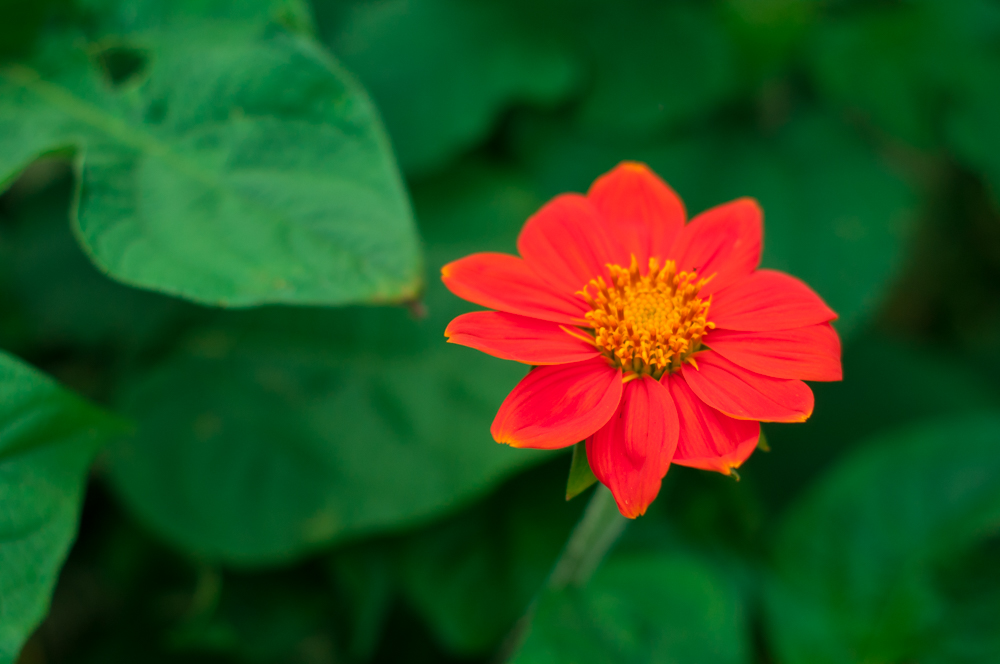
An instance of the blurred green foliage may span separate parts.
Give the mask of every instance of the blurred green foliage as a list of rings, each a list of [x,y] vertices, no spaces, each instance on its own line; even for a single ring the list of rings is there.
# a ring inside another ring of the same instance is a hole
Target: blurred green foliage
[[[626,0],[313,0],[1,0],[0,33],[0,345],[9,353],[0,366],[0,662],[68,662],[489,662],[509,654],[519,662],[991,662],[1000,659],[1000,64],[1000,4],[995,0]],[[805,279],[837,310],[844,347],[844,383],[816,385],[816,414],[804,425],[765,425],[771,453],[758,452],[740,470],[743,480],[674,467],[649,513],[634,523],[589,586],[539,593],[587,497],[564,501],[570,455],[511,450],[490,442],[493,412],[525,368],[443,343],[444,326],[469,308],[439,285],[440,265],[474,251],[511,251],[523,221],[552,194],[580,190],[624,158],[646,161],[677,189],[692,214],[737,196],[756,196],[765,210],[765,264]],[[530,630],[514,627],[533,605]]]

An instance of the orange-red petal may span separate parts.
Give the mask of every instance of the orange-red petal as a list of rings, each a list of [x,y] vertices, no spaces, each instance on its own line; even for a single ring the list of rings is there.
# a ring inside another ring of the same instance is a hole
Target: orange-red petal
[[[535,365],[567,364],[596,357],[600,354],[596,347],[577,336],[572,335],[560,324],[504,312],[487,311],[467,313],[456,318],[446,328],[445,334],[449,342],[471,347],[497,357]]]
[[[706,404],[734,418],[764,421],[787,422],[803,422],[812,414],[814,402],[810,388],[802,381],[769,377],[745,369],[728,360],[713,350],[706,350],[693,355],[698,368],[688,363],[682,366],[681,374],[694,393]]]
[[[644,513],[658,493],[677,446],[679,425],[677,412],[667,389],[651,377],[646,376],[626,383],[620,405],[609,421],[587,440],[587,456],[592,470],[597,478],[610,489],[622,514],[629,518],[634,518]]]
[[[673,189],[644,164],[635,162],[622,162],[614,169],[596,180],[591,186],[587,196],[602,215],[611,232],[628,252],[634,254],[644,269],[650,256],[664,258],[684,225],[686,214],[683,203]],[[631,259],[627,254],[625,260]]]
[[[678,270],[697,271],[700,277],[712,277],[710,282],[702,289],[700,296],[704,297],[736,282],[751,274],[759,264],[762,246],[763,214],[757,202],[750,198],[742,198],[712,208],[696,216],[681,232],[669,253],[669,257],[676,261]]]
[[[746,332],[720,329],[710,331],[704,338],[704,343],[716,352],[740,366],[763,375],[779,378],[822,381],[837,381],[842,379],[841,348],[839,337],[829,322],[787,330]]]
[[[568,293],[559,292],[542,279],[520,258],[500,253],[477,253],[445,265],[442,269],[442,279],[447,288],[457,296],[481,306],[506,312],[570,325],[579,324],[583,319],[583,315],[589,308],[583,299]]]
[[[711,407],[698,398],[681,376],[676,374],[666,374],[661,380],[668,389],[676,407],[680,423],[679,443],[672,462],[682,465],[729,474],[733,468],[739,467],[752,453],[756,447],[760,436],[760,426],[758,421],[734,419]]]
[[[623,252],[608,232],[598,211],[586,197],[578,194],[563,194],[553,199],[527,220],[518,238],[518,251],[532,270],[559,291],[571,294],[581,290],[591,279],[607,273],[606,264],[622,262]]]
[[[707,317],[720,329],[748,331],[771,331],[798,328],[830,321],[838,317],[812,289],[799,280],[787,274],[771,270],[759,270],[740,281],[715,293]]]
[[[491,432],[495,440],[515,447],[555,449],[569,446],[586,439],[605,424],[615,412],[622,394],[621,369],[612,368],[603,357],[571,364],[539,367],[531,371],[512,391],[502,403],[491,427]]]

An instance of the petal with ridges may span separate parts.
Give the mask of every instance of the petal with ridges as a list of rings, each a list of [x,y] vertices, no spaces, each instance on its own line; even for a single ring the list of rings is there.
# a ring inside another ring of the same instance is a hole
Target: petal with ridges
[[[834,320],[837,316],[812,289],[799,280],[787,274],[771,270],[758,270],[751,275],[730,286],[715,293],[708,314],[708,319],[720,329],[747,331],[768,331],[798,328]]]
[[[583,320],[583,314],[590,309],[582,298],[569,294],[559,292],[535,274],[521,258],[500,253],[477,253],[445,265],[442,269],[442,279],[447,288],[457,296],[482,306],[507,312],[570,325],[580,324]]]
[[[676,407],[680,424],[678,445],[673,462],[681,465],[730,474],[732,469],[740,466],[752,453],[756,447],[760,436],[760,425],[758,421],[734,419],[709,406],[696,396],[682,377],[676,373],[665,375],[661,381],[668,389]]]
[[[621,370],[611,367],[603,357],[571,364],[540,367],[531,371],[512,391],[502,403],[491,427],[491,433],[496,441],[516,447],[554,449],[570,446],[585,439],[603,426],[615,412],[622,394]]]
[[[600,354],[595,346],[568,332],[558,323],[502,312],[487,311],[467,313],[456,318],[448,325],[445,334],[449,342],[471,347],[499,358],[535,365],[568,364],[596,357]]]
[[[711,331],[704,338],[705,345],[741,367],[763,375],[779,378],[822,381],[838,381],[842,379],[841,346],[837,333],[829,323],[820,324],[787,330],[747,332],[720,329]]]
[[[644,513],[658,493],[677,446],[679,425],[677,412],[669,393],[659,382],[648,376],[627,382],[619,407],[608,422],[587,440],[587,455],[591,468],[600,481],[610,489],[622,514],[629,518],[634,518]]]
[[[759,264],[762,248],[763,214],[758,203],[752,198],[742,198],[712,208],[698,215],[683,229],[669,253],[669,257],[676,261],[678,270],[690,271],[695,269],[700,277],[714,276],[701,292],[702,298],[738,281],[751,274]]]
[[[527,220],[518,238],[518,251],[533,271],[554,287],[569,294],[579,291],[593,278],[607,274],[606,264],[620,263],[627,255],[610,236],[600,215],[588,199],[580,194],[565,194],[556,197]]]
[[[778,422],[803,422],[812,414],[814,400],[810,388],[802,381],[769,377],[744,369],[711,350],[705,350],[694,355],[697,368],[691,364],[684,364],[680,372],[693,392],[708,405],[734,418]]]
[[[645,268],[651,255],[664,258],[684,225],[686,214],[683,203],[678,195],[658,176],[644,164],[635,162],[622,162],[614,169],[596,180],[591,186],[587,196],[602,215],[610,231],[622,246],[630,253],[635,254],[641,267]]]

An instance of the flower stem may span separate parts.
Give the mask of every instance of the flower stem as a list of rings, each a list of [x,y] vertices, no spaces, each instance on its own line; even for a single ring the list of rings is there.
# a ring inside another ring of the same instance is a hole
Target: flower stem
[[[623,532],[628,520],[620,514],[610,489],[599,483],[582,517],[572,532],[560,557],[557,561],[548,579],[547,588],[551,590],[558,590],[571,586],[581,587],[587,583],[611,547]]]
[[[623,532],[628,520],[620,514],[611,492],[599,482],[581,518],[574,528],[561,554],[540,593],[534,598],[524,614],[513,627],[498,651],[495,662],[505,662],[517,653],[528,633],[541,593],[562,590],[568,587],[582,587],[587,583],[612,546]]]

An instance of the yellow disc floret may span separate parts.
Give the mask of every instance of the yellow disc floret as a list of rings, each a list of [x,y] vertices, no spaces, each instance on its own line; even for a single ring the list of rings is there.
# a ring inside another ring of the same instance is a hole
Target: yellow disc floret
[[[628,270],[618,265],[609,265],[611,284],[606,283],[602,276],[589,282],[580,293],[593,309],[584,316],[594,327],[594,342],[606,357],[627,373],[651,375],[658,379],[667,371],[675,371],[685,361],[695,362],[690,356],[701,347],[701,338],[715,325],[706,319],[712,298],[701,299],[696,296],[711,277],[700,280],[694,271],[677,273],[675,262],[667,260],[662,268],[656,258],[649,258],[649,271],[641,275],[635,256]]]

